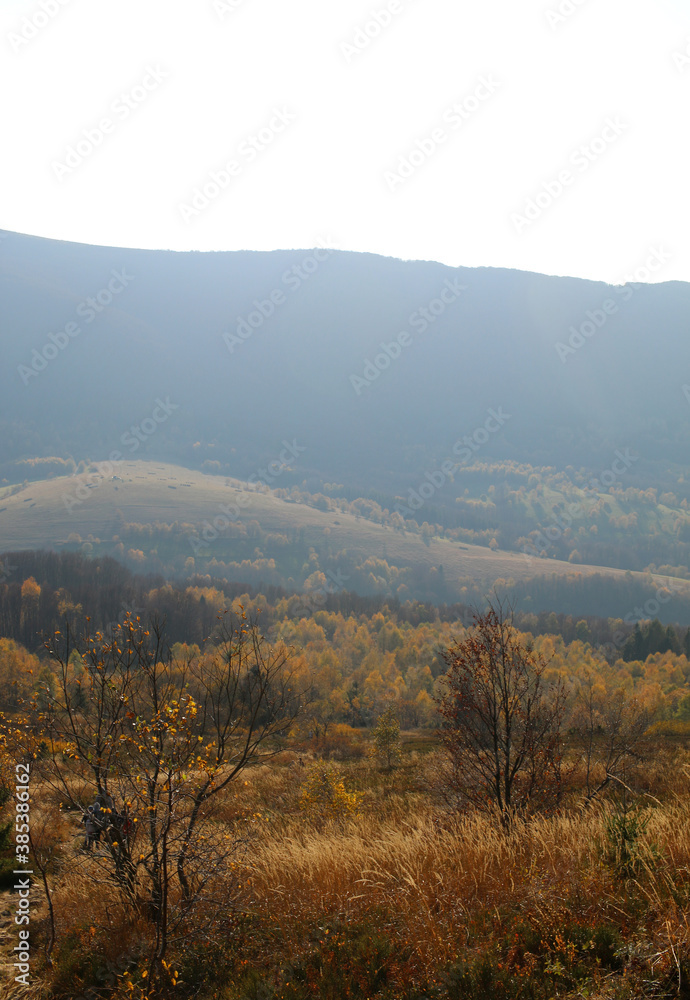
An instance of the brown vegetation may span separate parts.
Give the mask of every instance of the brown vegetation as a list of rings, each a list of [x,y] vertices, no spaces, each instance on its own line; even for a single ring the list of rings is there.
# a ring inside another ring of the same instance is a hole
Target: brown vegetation
[[[359,793],[358,809],[326,821],[299,808],[306,776],[296,760],[247,772],[240,787],[229,788],[220,798],[215,824],[236,838],[240,828],[248,849],[219,874],[218,888],[225,896],[223,920],[176,944],[155,990],[148,988],[146,953],[155,942],[155,923],[127,905],[116,885],[104,876],[101,859],[75,854],[76,822],[61,849],[61,860],[52,877],[57,936],[52,970],[34,965],[50,996],[75,999],[95,987],[101,996],[217,997],[227,1000],[363,997],[400,998],[579,997],[604,998],[684,996],[690,967],[690,759],[685,749],[667,753],[657,746],[655,762],[626,776],[637,792],[632,816],[638,824],[623,865],[612,819],[621,816],[620,803],[515,821],[507,831],[484,813],[452,814],[432,791],[438,780],[438,751],[420,755],[408,740],[404,763],[392,772],[364,760],[338,765],[345,789]],[[654,797],[642,792],[646,780],[654,784]],[[38,935],[48,932],[44,918]]]
[[[448,796],[447,749],[440,735],[406,730],[401,757],[383,752],[397,747],[397,677],[418,631],[376,617],[366,623],[322,612],[277,631],[274,653],[245,617],[205,647],[176,646],[170,657],[129,617],[111,637],[95,636],[75,656],[59,635],[50,672],[40,668],[32,719],[13,712],[0,733],[3,783],[11,790],[12,760],[31,760],[31,814],[34,869],[32,973],[38,993],[47,998],[170,997],[224,1000],[308,1000],[320,998],[515,1000],[659,998],[684,997],[690,987],[690,765],[682,712],[672,719],[674,743],[648,722],[683,700],[685,658],[669,652],[650,659],[648,673],[622,661],[611,669],[584,644],[546,636],[534,643],[490,612],[446,645],[451,683],[439,672],[437,691],[453,694],[453,668],[465,673],[455,692],[467,698],[445,720],[481,741],[491,725],[468,728],[468,710],[491,706],[492,682],[504,683],[503,721],[493,735],[503,741],[501,764],[522,759],[506,823],[505,797],[488,810],[481,795]],[[123,840],[109,832],[88,852],[79,815],[96,790],[111,794],[115,811],[126,807],[133,826]],[[388,706],[376,729],[379,751],[371,729],[335,721],[340,713],[364,712],[369,690]],[[292,723],[293,692],[310,688],[311,701],[298,724]],[[348,656],[362,688],[338,693]],[[558,764],[558,795],[543,795]],[[286,641],[297,639],[309,654],[287,651]]]

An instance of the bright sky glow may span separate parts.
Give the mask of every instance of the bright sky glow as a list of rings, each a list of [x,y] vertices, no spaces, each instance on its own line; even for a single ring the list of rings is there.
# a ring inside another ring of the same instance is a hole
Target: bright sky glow
[[[667,260],[643,281],[690,280],[690,143],[686,132],[690,92],[690,2],[682,0],[264,0],[0,0],[0,84],[4,98],[0,112],[0,226],[10,230],[93,244],[185,250],[267,249],[314,246],[320,242],[346,249],[470,266],[489,265],[620,282],[644,265],[654,247]]]

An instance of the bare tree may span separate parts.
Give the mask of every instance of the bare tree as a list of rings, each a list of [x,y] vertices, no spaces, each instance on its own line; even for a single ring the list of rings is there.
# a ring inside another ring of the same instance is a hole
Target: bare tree
[[[651,713],[637,699],[628,697],[622,688],[610,692],[590,674],[585,679],[577,693],[571,729],[580,752],[584,770],[585,804],[589,804],[602,795],[612,782],[620,783],[630,766],[640,760],[644,736],[651,722]]]
[[[444,721],[442,734],[449,764],[448,780],[452,789],[467,805],[498,811],[505,825],[518,813],[556,803],[560,797],[562,786],[562,751],[561,728],[565,704],[565,693],[561,681],[546,682],[545,672],[547,665],[529,645],[523,644],[513,624],[512,613],[507,613],[500,601],[494,600],[484,614],[473,615],[474,625],[464,639],[454,642],[443,654],[449,668],[446,677],[446,691],[438,701],[439,711]]]

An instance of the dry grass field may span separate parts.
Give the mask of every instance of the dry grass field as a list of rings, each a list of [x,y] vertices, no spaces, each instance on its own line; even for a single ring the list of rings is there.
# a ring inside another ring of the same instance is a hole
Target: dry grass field
[[[223,795],[213,819],[214,830],[228,837],[235,848],[196,926],[171,937],[169,980],[149,990],[144,957],[154,934],[146,916],[126,905],[108,875],[103,854],[80,851],[77,818],[60,813],[56,795],[35,788],[36,822],[57,814],[59,854],[52,882],[58,934],[50,970],[40,958],[46,911],[38,884],[35,889],[34,987],[6,989],[9,997],[195,997],[222,1000],[306,1000],[310,998],[378,998],[396,1000],[423,998],[563,998],[598,1000],[686,997],[690,992],[690,754],[682,747],[658,746],[630,779],[633,807],[626,815],[610,801],[583,812],[576,788],[562,811],[515,824],[507,831],[487,815],[460,815],[443,802],[436,753],[406,749],[401,766],[389,772],[363,755],[333,762],[333,769],[357,805],[329,815],[303,796],[305,781],[315,764],[312,753],[246,771]]]

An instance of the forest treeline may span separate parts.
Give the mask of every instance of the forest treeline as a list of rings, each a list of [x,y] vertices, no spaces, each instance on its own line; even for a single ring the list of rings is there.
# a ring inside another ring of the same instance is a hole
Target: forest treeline
[[[106,630],[110,623],[120,621],[126,611],[165,619],[169,641],[202,644],[214,628],[219,600],[233,601],[240,598],[261,609],[266,627],[283,618],[308,617],[320,610],[369,618],[379,612],[402,623],[470,622],[473,610],[483,605],[484,595],[476,585],[465,602],[434,603],[376,595],[364,595],[336,586],[337,577],[325,577],[324,585],[296,593],[271,583],[229,580],[201,573],[187,581],[167,582],[162,574],[138,574],[111,557],[88,558],[79,553],[41,550],[0,555],[0,635],[17,640],[30,649],[41,648],[41,637],[62,626],[66,615],[75,627],[82,628],[88,615],[91,629]],[[527,600],[533,591],[537,599],[560,598],[572,593],[574,602],[581,605],[598,600],[597,588],[619,592],[620,603],[641,619],[656,617],[659,603],[635,607],[635,601],[644,601],[645,593],[634,578],[586,577],[577,575],[572,578],[547,577],[511,587],[508,581],[498,581],[501,593]],[[559,634],[567,643],[579,637],[601,648],[609,659],[623,649],[633,630],[634,622],[592,614],[576,615],[546,611],[516,613],[516,625],[535,634]],[[679,651],[689,629],[678,624],[673,651]],[[669,593],[666,606],[682,603],[680,596]]]
[[[0,688],[6,692],[4,708],[14,710],[37,682],[50,685],[50,667],[42,640],[68,625],[74,635],[108,635],[128,614],[145,622],[161,622],[174,656],[205,656],[210,637],[229,608],[241,604],[249,615],[256,615],[268,639],[294,648],[296,671],[309,679],[312,692],[311,707],[314,729],[340,723],[366,727],[391,704],[406,727],[435,725],[439,679],[447,669],[441,651],[471,624],[473,609],[466,605],[436,605],[359,596],[350,592],[290,594],[274,586],[263,592],[222,581],[200,578],[188,584],[173,585],[162,578],[137,576],[113,560],[47,552],[30,552],[13,555],[12,577],[0,585]],[[549,660],[550,668],[571,679],[589,674],[601,678],[606,687],[621,686],[652,704],[656,711],[670,718],[690,717],[690,629],[679,626],[662,626],[657,619],[633,627],[618,619],[550,613],[517,613],[514,623],[522,633],[534,637],[536,648]]]

